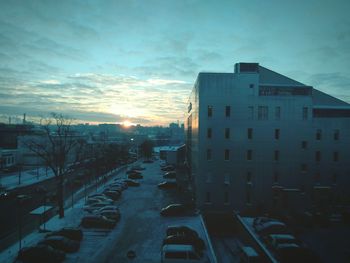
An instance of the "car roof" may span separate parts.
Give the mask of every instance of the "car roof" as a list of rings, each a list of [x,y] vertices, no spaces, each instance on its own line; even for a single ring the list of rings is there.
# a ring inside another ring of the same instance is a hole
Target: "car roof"
[[[280,239],[294,239],[296,238],[292,235],[288,234],[271,234],[270,236],[271,238]]]
[[[244,246],[240,249],[242,249],[242,252],[243,250],[245,254],[251,257],[257,257],[258,255],[258,254],[255,250],[255,249],[249,246]]]

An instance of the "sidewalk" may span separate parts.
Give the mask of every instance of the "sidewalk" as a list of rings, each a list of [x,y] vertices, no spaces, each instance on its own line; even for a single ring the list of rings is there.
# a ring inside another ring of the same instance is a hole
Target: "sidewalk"
[[[51,169],[49,168],[42,167],[38,169],[36,169],[26,170],[21,172],[21,176],[19,176],[19,172],[16,172],[8,174],[0,174],[0,186],[6,189],[6,190],[10,190],[19,187],[21,187],[37,183],[48,179],[54,177],[54,175]],[[20,184],[19,182],[20,179]]]

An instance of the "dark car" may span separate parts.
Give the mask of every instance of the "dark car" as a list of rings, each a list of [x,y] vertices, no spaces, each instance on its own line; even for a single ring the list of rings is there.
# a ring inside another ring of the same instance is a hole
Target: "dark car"
[[[130,179],[141,179],[144,177],[140,174],[136,174],[132,173],[133,174],[129,174],[128,177]]]
[[[177,188],[177,186],[178,186],[176,181],[165,181],[163,182],[158,184],[158,188],[166,189],[170,189]]]
[[[81,241],[83,237],[83,233],[81,229],[72,227],[65,227],[67,228],[63,228],[57,231],[54,231],[46,235],[46,237],[55,236],[63,236],[72,240],[79,241]]]
[[[185,206],[181,204],[171,204],[164,208],[162,208],[160,214],[163,216],[181,216],[186,214],[187,210]]]
[[[104,210],[100,210],[96,211],[96,214],[104,216],[108,219],[113,220],[117,222],[120,220],[120,216],[121,216],[119,209],[115,209],[111,210],[103,209]]]
[[[140,186],[140,183],[134,180],[128,179],[126,179],[125,182],[126,182],[128,186]]]
[[[114,220],[110,220],[105,217],[101,215],[87,215],[82,218],[81,225],[86,228],[99,228],[110,229],[114,228],[114,227],[116,223]]]
[[[108,197],[115,201],[116,199],[117,201],[120,197],[121,196],[121,192],[114,190],[109,190],[109,189],[105,191],[104,190],[104,194]]]
[[[153,160],[144,160],[143,163],[153,163]]]
[[[163,176],[163,178],[172,179],[176,178],[176,172],[174,171],[169,171],[171,172],[166,172]]]
[[[141,172],[133,169],[131,170],[129,170],[125,173],[129,175],[132,174],[141,174]]]
[[[69,239],[63,236],[50,236],[41,241],[39,241],[38,245],[45,244],[43,245],[48,245],[54,248],[55,249],[61,250],[65,252],[70,253],[75,252],[79,250],[80,244],[78,241],[72,240]]]
[[[174,171],[175,170],[174,166],[170,165],[166,166],[160,169],[163,171],[169,172],[170,171]]]
[[[198,233],[194,230],[191,228],[187,226],[180,225],[178,226],[168,226],[166,233],[167,236],[174,236],[172,235],[181,236],[187,236],[195,238],[198,238]]]
[[[28,263],[47,262],[57,263],[62,262],[65,258],[65,253],[62,251],[55,249],[50,246],[46,245],[42,244],[44,245],[38,245],[30,247],[26,247],[20,250],[16,259],[22,262]]]
[[[163,241],[163,245],[173,244],[192,245],[195,249],[198,252],[202,251],[205,247],[205,243],[204,242],[201,238],[197,237],[190,236],[176,235],[166,237]]]

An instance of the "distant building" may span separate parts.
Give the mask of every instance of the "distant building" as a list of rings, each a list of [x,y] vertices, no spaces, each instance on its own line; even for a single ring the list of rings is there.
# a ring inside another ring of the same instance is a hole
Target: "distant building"
[[[350,104],[254,63],[236,63],[234,73],[199,73],[190,97],[186,111],[185,128],[188,162],[197,206],[205,212],[229,212],[233,210],[248,211],[282,209],[300,210],[312,208],[318,201],[314,199],[319,195],[323,196],[333,196],[326,202],[349,198],[350,176]]]

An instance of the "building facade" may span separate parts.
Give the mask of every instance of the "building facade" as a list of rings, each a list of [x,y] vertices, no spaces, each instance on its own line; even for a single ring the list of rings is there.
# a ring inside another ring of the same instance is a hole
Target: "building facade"
[[[236,63],[234,73],[199,73],[189,99],[186,111],[185,127],[187,155],[196,204],[202,211],[213,212],[248,211],[286,208],[299,210],[310,209],[324,196],[328,196],[327,202],[348,200],[349,196],[347,189],[350,184],[350,104],[263,67],[256,63]]]

